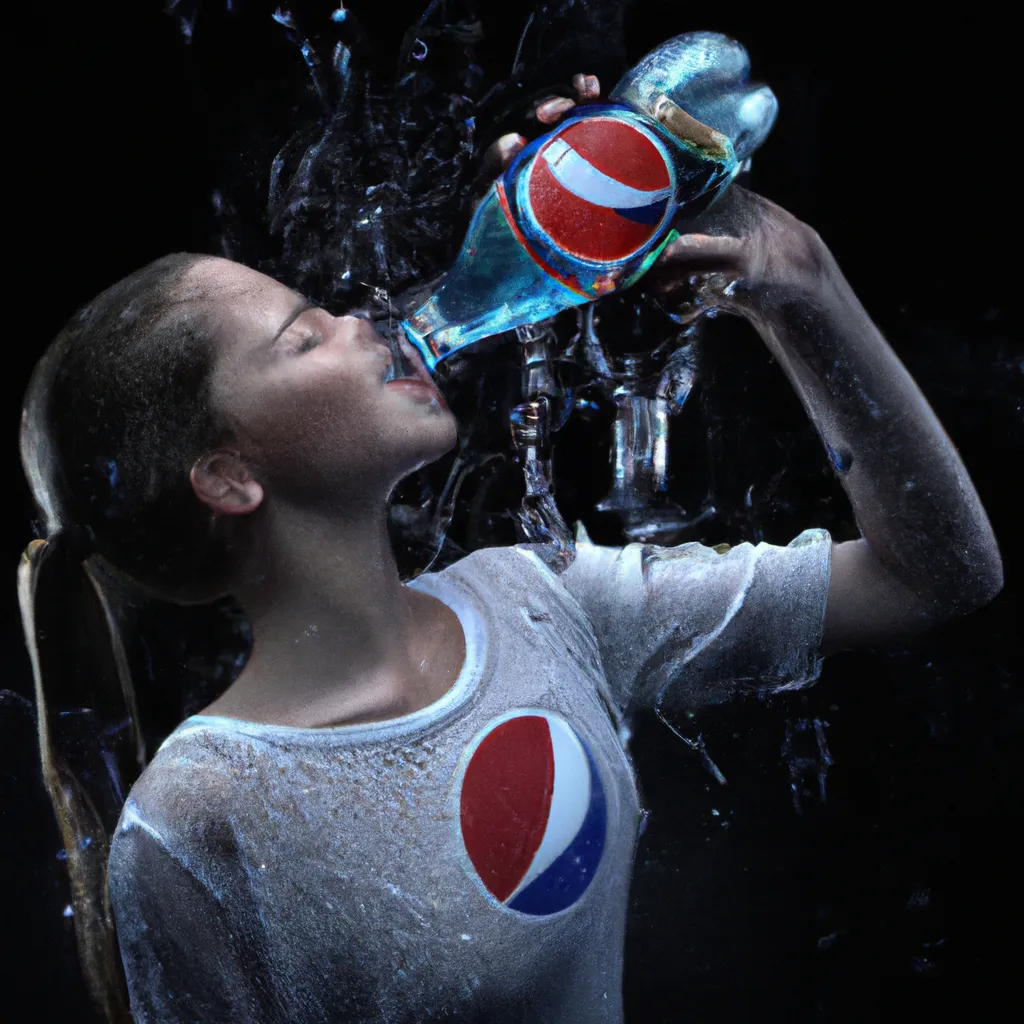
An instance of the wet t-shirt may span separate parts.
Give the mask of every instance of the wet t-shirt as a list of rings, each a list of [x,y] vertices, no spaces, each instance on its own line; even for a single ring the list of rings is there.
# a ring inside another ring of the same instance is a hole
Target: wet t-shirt
[[[748,689],[772,691],[808,685],[816,678],[832,546],[827,532],[814,529],[785,547],[742,544],[722,554],[701,545],[602,547],[581,543],[574,564],[557,576],[529,546],[485,549],[409,584],[444,601],[459,616],[466,638],[466,661],[452,689],[432,706],[383,722],[310,730],[194,715],[167,739],[131,791],[110,847],[111,895],[135,1021],[299,1024],[340,1021],[619,1022],[622,1018],[621,980],[628,893],[641,810],[627,745],[632,712],[660,704],[693,707]]]

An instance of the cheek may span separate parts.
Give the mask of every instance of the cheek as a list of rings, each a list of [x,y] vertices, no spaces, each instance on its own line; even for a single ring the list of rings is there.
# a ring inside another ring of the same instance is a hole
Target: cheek
[[[371,391],[365,380],[356,381],[336,375],[308,373],[281,376],[250,388],[247,394],[237,396],[237,419],[245,435],[265,454],[299,458],[323,451],[337,451],[339,447],[358,449],[370,443],[378,415]]]

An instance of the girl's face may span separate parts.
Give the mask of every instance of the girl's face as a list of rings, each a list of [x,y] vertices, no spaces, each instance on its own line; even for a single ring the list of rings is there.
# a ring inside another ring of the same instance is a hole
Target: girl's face
[[[401,342],[422,383],[384,382],[393,356],[368,319],[352,316],[334,317],[285,286],[260,273],[222,258],[203,260],[184,283],[208,304],[217,343],[211,394],[214,405],[232,427],[239,451],[267,492],[301,500],[377,499],[408,473],[442,456],[458,440],[455,420],[410,343]]]

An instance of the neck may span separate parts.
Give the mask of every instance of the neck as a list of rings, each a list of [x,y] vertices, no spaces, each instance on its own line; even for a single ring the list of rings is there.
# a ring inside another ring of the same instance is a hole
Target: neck
[[[225,713],[253,720],[303,726],[326,725],[398,715],[416,706],[440,631],[436,627],[438,602],[402,585],[388,535],[386,505],[358,512],[313,510],[276,503],[265,510],[259,563],[238,595],[252,622],[254,644],[250,659],[238,679],[206,713]]]

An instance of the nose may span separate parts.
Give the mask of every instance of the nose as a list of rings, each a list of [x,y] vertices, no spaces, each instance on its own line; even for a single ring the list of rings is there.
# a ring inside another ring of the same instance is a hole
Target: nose
[[[377,332],[367,316],[356,314],[349,314],[338,318],[339,322],[344,323],[345,334],[351,343],[362,349],[376,359],[380,359],[381,371],[386,379],[390,373],[394,358],[393,352],[385,339]]]
[[[390,351],[387,342],[376,329],[369,315],[358,312],[339,317],[340,321],[349,321],[349,326],[354,336],[361,340],[383,348]]]

